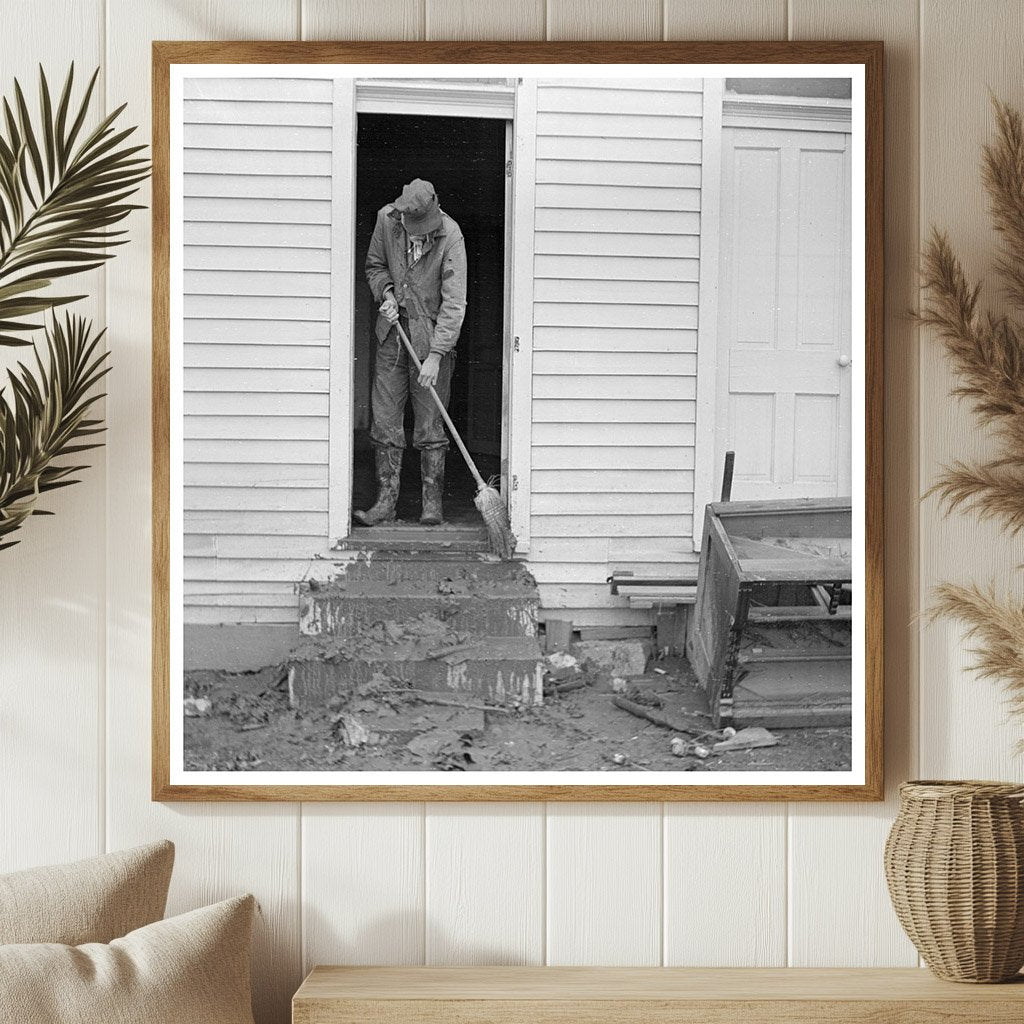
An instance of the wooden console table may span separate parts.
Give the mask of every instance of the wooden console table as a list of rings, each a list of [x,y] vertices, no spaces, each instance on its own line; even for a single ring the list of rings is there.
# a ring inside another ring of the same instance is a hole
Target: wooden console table
[[[746,969],[543,967],[385,968],[321,966],[314,969],[293,999],[293,1024],[548,1024],[815,1024],[992,1024],[1024,1021],[1024,974],[1019,982],[992,986],[942,982],[923,969]]]

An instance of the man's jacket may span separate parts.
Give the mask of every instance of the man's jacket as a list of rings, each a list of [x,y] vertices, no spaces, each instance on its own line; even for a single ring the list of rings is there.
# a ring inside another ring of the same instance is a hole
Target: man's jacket
[[[366,276],[377,306],[383,301],[386,287],[393,284],[396,301],[408,312],[412,345],[421,360],[429,353],[445,354],[455,348],[465,314],[467,278],[465,244],[459,225],[442,211],[442,226],[427,237],[421,257],[410,265],[409,242],[398,212],[389,204],[379,210],[365,263]],[[377,315],[376,330],[378,341],[384,341],[390,329],[390,323],[381,315]]]

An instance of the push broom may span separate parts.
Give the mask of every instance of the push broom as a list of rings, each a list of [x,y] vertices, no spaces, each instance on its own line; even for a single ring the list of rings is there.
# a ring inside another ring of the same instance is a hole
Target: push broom
[[[511,559],[516,543],[516,538],[512,533],[506,509],[498,490],[484,481],[434,387],[430,386],[429,391],[450,433],[465,461],[477,485],[474,503],[482,517],[487,531],[490,548],[494,554],[505,560]],[[416,369],[421,370],[421,362],[417,356],[409,339],[400,323],[396,321],[394,325]]]

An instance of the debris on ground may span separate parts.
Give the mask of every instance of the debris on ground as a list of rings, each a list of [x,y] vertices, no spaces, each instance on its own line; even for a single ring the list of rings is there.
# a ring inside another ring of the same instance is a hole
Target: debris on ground
[[[203,717],[207,716],[211,713],[212,703],[209,699],[200,697],[184,697],[184,713],[186,717]]]
[[[614,677],[625,677],[643,674],[652,653],[652,644],[650,640],[588,640],[577,643],[574,648],[575,655],[583,667],[605,672]]]
[[[733,733],[733,735],[715,743],[712,749],[717,753],[722,753],[766,747],[776,746],[779,741],[770,731],[762,727],[749,727]]]
[[[664,671],[617,675],[578,657],[575,651],[550,653],[543,662],[546,702],[540,707],[509,700],[499,704],[472,692],[417,690],[408,681],[381,671],[317,707],[291,708],[281,668],[274,665],[255,673],[186,672],[185,763],[189,770],[266,771],[656,771],[839,771],[850,767],[851,729],[818,727],[784,731],[713,729],[705,698],[684,658],[660,661]],[[426,644],[441,657],[459,657],[468,641],[435,615],[397,624],[381,623],[353,638],[334,638],[330,654],[339,659],[393,642]]]

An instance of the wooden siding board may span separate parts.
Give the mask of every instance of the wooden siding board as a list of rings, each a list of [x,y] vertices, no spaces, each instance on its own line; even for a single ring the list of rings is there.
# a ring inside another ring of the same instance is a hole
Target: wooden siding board
[[[329,478],[328,405],[330,361],[333,83],[327,79],[225,79],[187,80],[185,115],[184,273],[185,505],[189,541],[186,551],[186,618],[193,624],[210,622],[218,611],[225,621],[294,622],[294,600],[251,590],[261,580],[291,586],[301,560],[325,549]],[[207,580],[230,582],[233,590],[198,608],[190,586]]]

